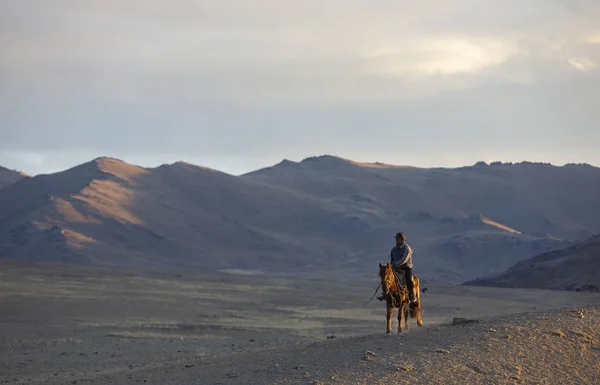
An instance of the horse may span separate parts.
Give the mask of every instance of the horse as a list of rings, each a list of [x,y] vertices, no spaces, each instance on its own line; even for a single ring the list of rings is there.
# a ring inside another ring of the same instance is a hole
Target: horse
[[[402,316],[404,313],[405,324],[405,328],[408,328],[408,323],[409,313],[411,318],[416,318],[418,327],[422,327],[423,323],[421,315],[420,291],[419,280],[417,276],[413,274],[413,280],[416,298],[415,304],[410,303],[407,289],[404,283],[401,288],[397,283],[392,267],[389,262],[383,266],[380,262],[379,267],[379,273],[381,280],[381,285],[387,308],[387,326],[386,333],[389,334],[392,332],[392,317],[394,308],[398,308],[398,333],[402,333]]]

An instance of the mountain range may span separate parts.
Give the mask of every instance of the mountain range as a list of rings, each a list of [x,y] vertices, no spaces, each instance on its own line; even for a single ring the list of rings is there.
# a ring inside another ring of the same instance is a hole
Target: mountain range
[[[540,163],[484,163],[458,168],[422,168],[358,162],[326,155],[295,162],[285,160],[274,166],[237,176],[183,162],[146,169],[112,158],[99,158],[58,173],[21,178],[0,190],[0,257],[124,266],[254,270],[267,272],[341,274],[376,274],[376,263],[388,261],[396,232],[404,231],[414,251],[415,272],[426,281],[457,283],[501,272],[519,262],[542,253],[567,247],[600,232],[600,169],[586,164],[569,164],[561,167]]]

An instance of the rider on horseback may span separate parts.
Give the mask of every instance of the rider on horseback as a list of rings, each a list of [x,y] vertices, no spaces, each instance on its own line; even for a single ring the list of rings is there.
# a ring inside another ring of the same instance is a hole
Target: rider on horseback
[[[396,233],[396,246],[392,248],[390,255],[392,268],[397,271],[401,269],[404,273],[409,295],[410,302],[415,303],[416,301],[414,291],[414,283],[412,279],[412,270],[413,266],[412,259],[413,250],[405,241],[407,236],[402,232]],[[381,301],[384,299],[383,294],[377,298]]]

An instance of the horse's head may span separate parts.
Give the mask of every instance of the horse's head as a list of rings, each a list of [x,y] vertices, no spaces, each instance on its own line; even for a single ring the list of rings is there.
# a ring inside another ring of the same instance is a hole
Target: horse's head
[[[394,281],[394,277],[392,269],[389,262],[385,265],[379,264],[379,273],[381,280],[381,284],[382,290],[385,295],[389,294],[392,290]]]

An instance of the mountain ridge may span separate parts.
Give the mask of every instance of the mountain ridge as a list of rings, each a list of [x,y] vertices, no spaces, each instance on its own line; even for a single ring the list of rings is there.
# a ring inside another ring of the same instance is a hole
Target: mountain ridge
[[[12,170],[2,166],[0,166],[0,189],[15,183],[24,178],[28,178],[30,176],[22,172],[16,170]]]
[[[268,166],[261,167],[235,176],[242,176],[277,166],[283,164],[300,164],[334,158],[342,162],[361,167],[384,168],[403,168],[427,170],[451,170],[487,167],[512,166],[548,166],[556,168],[583,168],[600,169],[600,166],[598,166],[583,162],[568,162],[561,165],[555,164],[548,162],[539,162],[523,160],[518,162],[500,161],[494,161],[490,162],[484,161],[476,161],[475,163],[458,166],[419,166],[392,164],[376,161],[357,161],[339,156],[335,155],[324,154],[322,155],[308,156],[297,161],[284,158],[278,163]],[[179,163],[187,164],[193,166],[210,169],[228,174],[233,175],[224,171],[208,167],[183,160],[179,160],[171,163],[166,163],[155,167],[136,165],[145,169],[152,169],[167,165],[173,165]],[[4,166],[0,165],[0,171],[14,171],[24,176],[31,177],[41,175],[49,175],[61,172],[65,170],[48,173],[28,174],[24,172],[12,170]],[[133,164],[119,158],[108,156],[98,156],[91,161],[109,159],[120,161],[129,164]],[[81,164],[92,162],[89,161]]]

